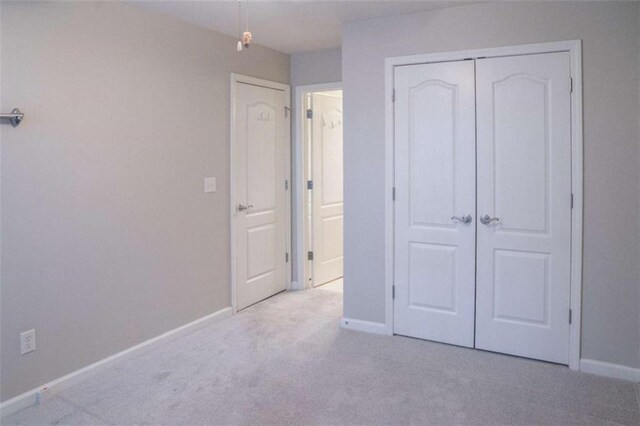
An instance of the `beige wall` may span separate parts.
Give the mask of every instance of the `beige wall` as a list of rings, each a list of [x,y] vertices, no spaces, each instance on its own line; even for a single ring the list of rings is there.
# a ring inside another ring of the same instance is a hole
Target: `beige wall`
[[[237,72],[285,83],[289,82],[289,55],[255,46],[239,55],[233,38],[121,3],[54,2],[50,3],[2,2],[1,41],[1,100],[3,107],[19,106],[27,115],[20,128],[2,125],[2,352],[1,383],[3,400],[155,336],[230,305],[229,262],[229,96],[230,72]],[[37,351],[20,356],[18,333],[33,328],[37,330]],[[217,176],[218,193],[203,195],[203,177]]]
[[[329,49],[296,53],[291,55],[291,85],[295,86],[325,83],[339,82],[342,78],[342,54],[341,49]]]
[[[583,39],[584,113],[584,254],[583,277],[583,357],[640,368],[640,242],[639,83],[639,3],[623,2],[494,2],[444,9],[413,15],[378,19],[347,24],[343,31],[343,75],[345,124],[345,317],[380,322],[384,322],[384,134],[384,57],[575,39]]]

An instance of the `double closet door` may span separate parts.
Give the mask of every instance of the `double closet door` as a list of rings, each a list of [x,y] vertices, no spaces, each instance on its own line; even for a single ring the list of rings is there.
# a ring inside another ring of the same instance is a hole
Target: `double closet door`
[[[431,340],[567,364],[569,356],[571,204],[570,61],[568,52],[400,66],[394,70],[395,182],[394,333]]]

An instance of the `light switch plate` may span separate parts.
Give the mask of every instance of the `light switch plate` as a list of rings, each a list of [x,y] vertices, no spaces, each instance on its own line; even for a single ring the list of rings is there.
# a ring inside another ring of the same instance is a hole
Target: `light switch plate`
[[[209,177],[204,179],[204,193],[209,193],[216,192],[216,178],[214,177]]]

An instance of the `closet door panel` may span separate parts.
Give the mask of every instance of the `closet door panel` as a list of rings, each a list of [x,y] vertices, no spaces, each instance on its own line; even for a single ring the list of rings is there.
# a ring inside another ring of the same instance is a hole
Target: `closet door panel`
[[[395,266],[394,333],[472,347],[474,336],[475,225],[475,142],[474,67],[471,61],[405,66],[395,68],[395,184],[396,190],[395,213]],[[466,214],[473,220],[466,224],[454,217],[462,219]]]
[[[556,53],[477,60],[476,66],[477,110],[477,182],[478,200],[476,338],[477,348],[568,364],[570,284],[571,170],[570,97],[570,70],[569,53]]]

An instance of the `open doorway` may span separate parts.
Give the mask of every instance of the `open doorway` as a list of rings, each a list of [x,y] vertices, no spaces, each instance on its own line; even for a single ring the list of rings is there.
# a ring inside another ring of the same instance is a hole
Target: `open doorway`
[[[343,114],[341,84],[334,84],[307,86],[298,88],[299,119],[297,148],[299,153],[297,168],[301,171],[297,174],[298,196],[298,280],[300,289],[317,288],[342,292],[343,264]]]

